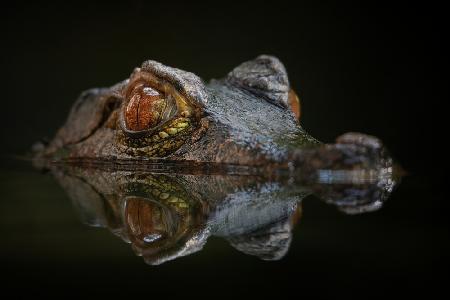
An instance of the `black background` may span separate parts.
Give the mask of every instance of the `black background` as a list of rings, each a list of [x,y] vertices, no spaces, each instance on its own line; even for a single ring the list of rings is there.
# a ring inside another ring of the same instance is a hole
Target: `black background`
[[[84,283],[99,282],[103,292],[111,291],[110,286],[126,286],[125,294],[134,291],[148,292],[149,296],[163,287],[166,291],[191,294],[233,293],[233,287],[240,291],[246,286],[248,294],[291,291],[300,296],[303,290],[332,293],[336,290],[351,294],[362,288],[372,292],[435,293],[439,286],[438,270],[445,265],[441,250],[435,251],[437,240],[447,245],[444,186],[447,149],[443,142],[449,138],[445,128],[447,112],[443,104],[448,101],[447,58],[444,54],[445,18],[443,8],[429,2],[420,4],[372,2],[366,5],[319,2],[288,4],[279,2],[250,4],[221,2],[172,4],[132,1],[131,2],[75,5],[12,5],[1,10],[2,109],[1,152],[4,157],[25,153],[35,141],[45,136],[50,137],[63,122],[71,105],[81,91],[92,87],[109,86],[128,77],[133,69],[147,59],[153,59],[169,65],[194,72],[206,80],[223,76],[235,66],[260,54],[271,54],[280,58],[287,68],[292,86],[301,94],[303,107],[302,126],[321,141],[332,142],[336,136],[348,131],[359,131],[380,137],[405,170],[415,177],[408,183],[417,189],[399,190],[402,199],[411,199],[397,205],[395,210],[381,219],[392,221],[403,213],[404,227],[415,224],[414,231],[404,233],[430,236],[429,244],[424,244],[428,239],[419,240],[424,252],[416,252],[409,259],[407,246],[395,253],[404,259],[394,270],[376,268],[378,261],[357,260],[350,264],[331,262],[341,257],[313,257],[307,266],[298,265],[293,258],[263,268],[255,262],[240,269],[241,257],[221,263],[229,267],[215,270],[215,263],[197,268],[193,259],[159,271],[164,283],[154,278],[145,283],[143,269],[132,275],[126,273],[124,265],[108,265],[105,261],[98,273],[83,270],[69,260],[51,266],[35,261],[21,264],[19,258],[11,259],[12,285],[33,285],[37,291],[52,287],[49,281],[54,280],[56,285],[80,288],[76,278],[87,278]],[[42,276],[48,273],[62,274],[59,280]],[[331,273],[323,269],[325,262],[329,264]],[[96,284],[86,284],[91,289]],[[390,231],[386,224],[383,230]]]

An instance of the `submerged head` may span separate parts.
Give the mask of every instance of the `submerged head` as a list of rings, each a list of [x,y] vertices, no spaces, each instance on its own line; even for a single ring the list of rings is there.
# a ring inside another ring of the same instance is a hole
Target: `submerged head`
[[[336,167],[347,169],[364,168],[377,169],[389,167],[392,163],[378,139],[360,134],[347,134],[337,139],[337,144],[323,145],[305,132],[299,124],[300,102],[295,92],[291,89],[286,71],[282,63],[275,57],[263,55],[238,66],[222,79],[212,80],[207,85],[195,74],[163,65],[155,61],[147,61],[133,71],[128,79],[109,88],[87,90],[83,93],[73,106],[65,125],[59,130],[51,143],[37,157],[50,157],[54,160],[75,160],[92,159],[105,161],[162,159],[174,161],[183,161],[240,165],[292,168],[298,166],[305,170],[328,169]]]

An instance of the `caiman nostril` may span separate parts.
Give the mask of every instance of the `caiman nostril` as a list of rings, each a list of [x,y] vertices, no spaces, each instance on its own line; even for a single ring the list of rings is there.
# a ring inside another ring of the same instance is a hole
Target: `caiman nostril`
[[[143,85],[139,85],[132,92],[127,106],[125,112],[125,119],[127,127],[131,130],[136,131],[146,130],[153,127],[159,123],[165,103],[165,100],[158,91],[150,87]]]

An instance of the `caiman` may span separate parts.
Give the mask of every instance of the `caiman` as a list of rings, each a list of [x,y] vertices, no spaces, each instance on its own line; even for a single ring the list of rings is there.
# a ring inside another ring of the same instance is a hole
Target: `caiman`
[[[299,98],[290,86],[286,69],[278,59],[272,56],[262,55],[236,67],[222,79],[213,79],[207,85],[195,74],[167,66],[152,60],[145,61],[140,68],[136,68],[129,78],[108,88],[95,88],[83,92],[73,106],[65,124],[61,127],[48,145],[40,148],[35,160],[59,162],[107,164],[115,166],[126,164],[127,168],[157,161],[163,164],[192,163],[214,165],[257,167],[265,174],[272,174],[276,169],[300,170],[305,173],[322,176],[324,171],[349,171],[346,176],[373,176],[392,167],[392,161],[379,140],[374,137],[357,133],[348,133],[338,137],[335,144],[323,144],[308,134],[299,124],[300,108]]]
[[[290,242],[292,225],[298,214],[302,201],[307,195],[314,194],[326,202],[336,205],[340,211],[353,214],[379,209],[394,186],[392,160],[378,138],[358,133],[348,133],[338,137],[335,144],[324,144],[309,135],[299,124],[300,110],[299,98],[290,86],[286,69],[276,57],[262,55],[235,68],[224,79],[212,80],[206,85],[197,75],[149,60],[133,71],[130,78],[109,88],[96,88],[84,92],[74,104],[66,122],[49,144],[36,147],[35,164],[50,170],[79,209],[84,221],[90,225],[107,227],[132,245],[134,250],[150,264],[159,264],[200,250],[210,235],[225,237],[238,250],[269,260],[280,259],[286,252]]]

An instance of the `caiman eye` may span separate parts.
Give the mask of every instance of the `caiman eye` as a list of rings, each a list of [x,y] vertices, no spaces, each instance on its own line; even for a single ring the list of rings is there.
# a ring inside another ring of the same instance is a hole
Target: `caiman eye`
[[[151,133],[169,121],[177,117],[190,117],[193,113],[194,108],[190,104],[169,82],[157,78],[151,74],[141,72],[137,72],[130,80],[124,94],[125,99],[122,114],[122,120],[121,122],[122,128],[127,134],[141,136],[146,133]]]
[[[174,105],[164,97],[164,95],[160,92],[144,83],[138,83],[133,89],[128,97],[129,97],[125,110],[125,120],[127,128],[134,131],[140,131],[149,129],[159,124],[163,118],[168,116],[163,116],[164,113],[171,109],[166,110],[167,104]]]
[[[205,102],[205,94],[201,87],[201,82],[190,77],[184,78],[175,69],[172,73],[167,70],[162,71],[155,67],[155,69],[135,69],[125,87],[121,91],[121,106],[118,112],[120,130],[116,131],[117,144],[120,151],[131,156],[164,157],[169,155],[178,149],[188,140],[197,136],[192,134],[199,128],[199,124],[204,112],[202,98]]]

